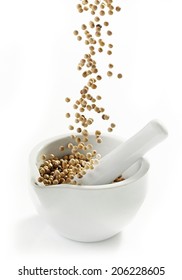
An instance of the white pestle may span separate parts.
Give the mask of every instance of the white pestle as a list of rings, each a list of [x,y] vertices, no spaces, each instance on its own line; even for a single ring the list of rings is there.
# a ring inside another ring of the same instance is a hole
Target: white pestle
[[[154,121],[149,122],[145,127],[132,137],[125,142],[121,144],[111,152],[109,153],[100,160],[98,165],[93,170],[89,170],[86,175],[84,175],[82,179],[77,179],[77,182],[82,185],[97,185],[108,184],[112,182],[134,163],[151,149],[166,138],[168,134],[166,128],[162,125],[160,121],[156,120],[152,120]]]

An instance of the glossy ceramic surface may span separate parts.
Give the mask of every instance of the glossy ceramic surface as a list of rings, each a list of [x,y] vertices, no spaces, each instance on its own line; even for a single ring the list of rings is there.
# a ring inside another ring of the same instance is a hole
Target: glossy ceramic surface
[[[62,135],[45,141],[36,146],[31,153],[30,158],[30,192],[34,203],[39,214],[61,235],[70,239],[85,242],[94,242],[103,240],[112,237],[121,231],[134,217],[141,206],[146,195],[147,187],[147,176],[149,168],[148,162],[144,159],[139,159],[136,163],[123,173],[126,180],[118,183],[114,183],[105,185],[87,186],[59,185],[44,187],[36,184],[36,171],[40,163],[39,159],[42,154],[48,154],[52,153],[60,155],[59,148],[60,145],[65,145],[71,142],[69,135]],[[103,136],[103,144],[95,144],[94,136],[90,136],[90,142],[93,143],[97,151],[103,156],[122,143],[122,139],[112,136]],[[67,154],[69,150],[65,150],[62,155]]]

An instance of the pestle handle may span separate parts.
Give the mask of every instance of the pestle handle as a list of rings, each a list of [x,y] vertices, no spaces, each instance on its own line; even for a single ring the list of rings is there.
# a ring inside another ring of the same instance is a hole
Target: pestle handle
[[[157,120],[152,120],[154,121],[149,122],[145,127],[132,137],[122,144],[121,144],[116,148],[101,159],[98,166],[96,166],[94,170],[89,170],[85,176],[77,182],[83,185],[95,185],[106,184],[110,183],[119,176],[128,168],[146,153],[167,137],[168,133],[164,126]]]

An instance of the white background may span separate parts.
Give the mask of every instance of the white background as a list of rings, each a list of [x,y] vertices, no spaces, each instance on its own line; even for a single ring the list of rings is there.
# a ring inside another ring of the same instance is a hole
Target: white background
[[[115,133],[126,139],[143,127],[147,122],[154,118],[161,119],[169,131],[169,138],[147,155],[151,165],[150,171],[149,190],[145,201],[135,219],[122,233],[107,241],[93,244],[83,244],[67,240],[59,236],[39,218],[29,197],[28,188],[29,181],[28,168],[28,156],[34,145],[45,139],[68,131],[64,115],[71,108],[64,103],[66,95],[76,97],[83,82],[76,68],[78,61],[87,48],[77,41],[72,34],[74,29],[79,29],[81,24],[88,22],[88,17],[78,15],[74,6],[80,1],[44,0],[0,0],[0,105],[1,157],[0,166],[1,196],[0,211],[1,219],[0,244],[1,263],[0,278],[5,279],[20,279],[16,271],[24,265],[30,268],[41,266],[49,268],[58,266],[69,267],[76,265],[81,268],[87,267],[108,269],[113,266],[166,266],[166,276],[142,278],[147,279],[181,279],[180,272],[182,244],[181,240],[182,232],[182,202],[181,164],[182,146],[182,104],[181,100],[182,88],[182,40],[181,35],[182,19],[181,15],[182,5],[180,0],[126,0],[114,0],[121,5],[122,11],[111,18],[111,27],[114,33],[112,40],[115,46],[113,59],[116,70],[115,74],[121,70],[123,74],[123,80],[104,78],[98,89],[103,96],[103,101],[107,110],[117,125]],[[104,75],[106,61],[108,57],[104,54],[100,66]],[[99,127],[104,130],[102,122],[98,122]],[[107,275],[102,279],[113,279]],[[137,277],[125,277],[133,280]],[[97,277],[87,277],[91,279],[97,279]]]

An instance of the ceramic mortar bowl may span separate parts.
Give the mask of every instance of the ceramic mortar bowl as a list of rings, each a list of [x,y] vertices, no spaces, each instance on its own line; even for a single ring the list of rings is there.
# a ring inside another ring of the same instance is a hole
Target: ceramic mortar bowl
[[[126,180],[121,182],[104,185],[84,186],[77,186],[64,184],[45,187],[36,184],[35,166],[40,166],[40,158],[42,154],[54,154],[58,156],[68,154],[70,150],[65,150],[62,154],[59,150],[59,145],[65,145],[72,142],[70,135],[62,135],[45,141],[36,146],[31,153],[30,158],[31,181],[30,188],[31,195],[38,212],[60,235],[73,240],[85,242],[94,242],[107,239],[117,234],[133,219],[143,202],[146,195],[147,185],[147,177],[149,168],[149,164],[145,159],[141,158],[132,166],[122,174]],[[102,144],[96,144],[94,135],[91,135],[89,141],[99,153],[103,156],[119,145],[122,141],[119,137],[104,135]]]

